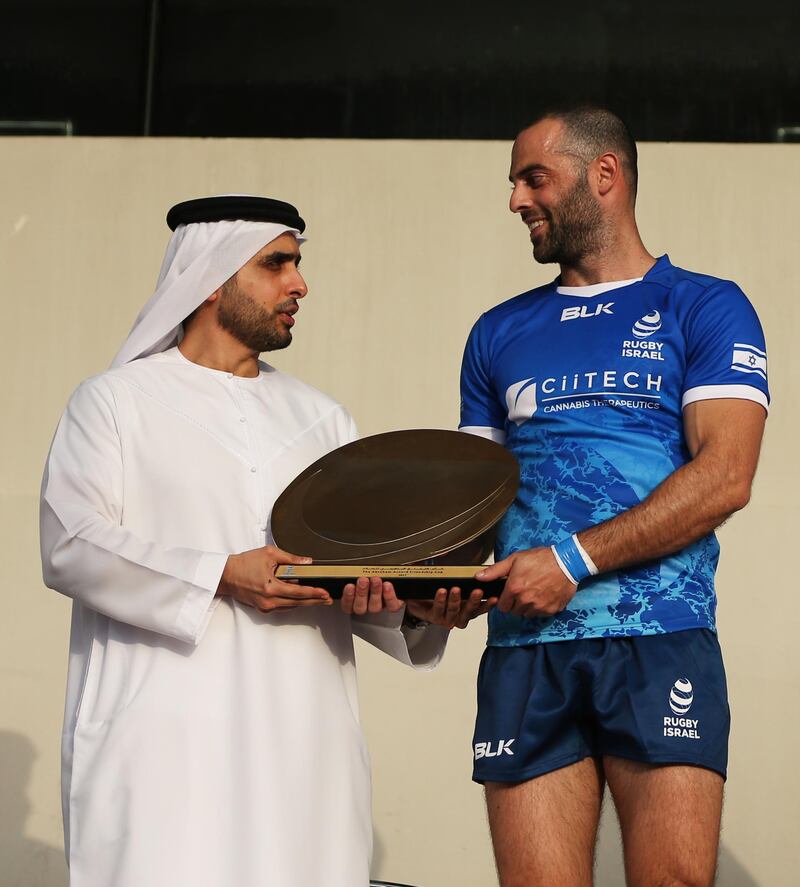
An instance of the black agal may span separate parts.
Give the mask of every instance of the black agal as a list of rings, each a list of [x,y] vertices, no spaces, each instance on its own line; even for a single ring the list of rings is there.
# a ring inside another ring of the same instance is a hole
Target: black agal
[[[305,228],[305,223],[294,206],[283,201],[262,197],[242,195],[227,195],[194,199],[178,203],[169,210],[166,219],[169,228],[174,231],[178,225],[202,222],[215,222],[225,220],[244,220],[276,223],[297,229],[302,233]]]

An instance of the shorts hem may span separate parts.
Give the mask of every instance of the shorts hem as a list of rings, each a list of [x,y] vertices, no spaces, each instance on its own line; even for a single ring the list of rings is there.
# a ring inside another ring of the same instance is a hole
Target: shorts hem
[[[577,752],[528,767],[514,773],[506,773],[495,775],[481,775],[473,771],[472,780],[480,785],[486,782],[497,782],[510,783],[523,782],[557,770],[593,756],[589,749],[582,752]]]
[[[605,748],[599,752],[599,757],[606,756],[617,757],[655,766],[666,765],[679,765],[694,766],[713,771],[720,775],[725,782],[727,778],[727,767],[723,768],[716,764],[704,759],[692,758],[688,755],[670,755],[666,754],[640,755]]]

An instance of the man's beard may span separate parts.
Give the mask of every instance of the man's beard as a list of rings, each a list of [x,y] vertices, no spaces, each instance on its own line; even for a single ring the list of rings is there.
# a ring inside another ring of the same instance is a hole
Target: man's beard
[[[286,348],[292,342],[292,332],[278,320],[277,314],[296,307],[296,300],[289,300],[280,304],[271,312],[257,303],[239,287],[234,277],[227,281],[221,289],[217,316],[220,325],[244,345],[255,352],[259,353]]]
[[[573,265],[588,256],[597,252],[601,243],[603,217],[599,206],[590,189],[584,172],[555,210],[555,218],[552,212],[547,214],[547,232],[538,244],[534,244],[533,251],[535,260],[540,263],[558,263],[562,265]]]

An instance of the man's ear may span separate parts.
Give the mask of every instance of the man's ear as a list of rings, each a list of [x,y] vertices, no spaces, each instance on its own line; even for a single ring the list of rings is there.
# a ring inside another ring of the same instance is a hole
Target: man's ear
[[[221,292],[219,289],[208,297],[183,320],[184,333],[188,327],[197,317],[204,307],[208,307],[217,301]]]
[[[595,159],[594,163],[595,167],[595,180],[598,193],[601,197],[606,196],[619,181],[622,174],[621,162],[619,157],[615,154],[611,152],[606,152]]]

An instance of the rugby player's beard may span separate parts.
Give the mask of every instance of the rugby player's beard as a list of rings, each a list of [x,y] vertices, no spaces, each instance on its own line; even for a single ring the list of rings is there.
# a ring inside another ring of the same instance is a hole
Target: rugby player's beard
[[[217,316],[219,324],[245,346],[257,353],[284,349],[292,342],[292,331],[285,327],[277,317],[279,313],[296,308],[298,303],[292,299],[277,305],[274,311],[270,311],[257,303],[239,287],[234,277],[227,281],[221,289]]]
[[[538,263],[557,263],[563,266],[573,265],[589,256],[598,252],[602,241],[603,217],[599,206],[591,191],[584,171],[573,187],[553,210],[546,213],[547,231],[542,239],[533,245],[533,256]]]

